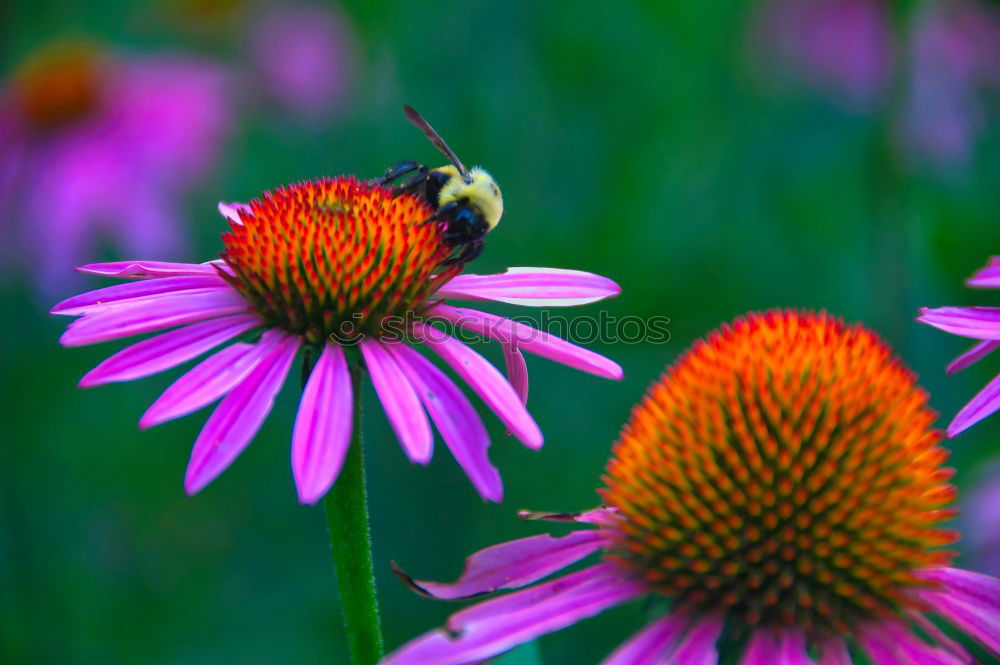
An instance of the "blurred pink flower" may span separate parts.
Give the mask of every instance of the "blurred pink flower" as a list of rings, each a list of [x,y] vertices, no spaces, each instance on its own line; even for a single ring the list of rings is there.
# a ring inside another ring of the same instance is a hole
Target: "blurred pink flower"
[[[761,7],[755,24],[758,49],[763,50],[775,66],[803,80],[811,86],[851,108],[868,109],[873,106],[887,86],[892,69],[893,45],[885,9],[879,0],[772,0]]]
[[[962,519],[966,524],[967,542],[971,566],[980,572],[995,576],[1000,576],[1000,516],[997,509],[1000,504],[1000,462],[994,462],[983,469],[979,475],[979,483],[966,495],[962,512]]]
[[[71,270],[104,239],[126,254],[156,253],[170,258],[185,244],[177,207],[184,191],[198,183],[214,165],[232,115],[229,75],[215,64],[186,55],[130,56],[99,51],[94,45],[57,43],[44,48],[12,75],[0,92],[0,207],[7,222],[13,261],[32,266],[42,288],[47,294],[66,290]]]
[[[916,156],[943,166],[962,166],[970,160],[978,134],[985,128],[986,120],[979,89],[1000,83],[1000,12],[983,2],[958,2],[927,3],[915,22],[910,55],[912,72],[906,94],[904,120],[907,148]]]
[[[328,6],[291,3],[266,8],[254,14],[249,26],[247,42],[250,49],[249,57],[260,79],[260,86],[284,109],[306,118],[315,119],[330,113],[341,105],[351,85],[355,60],[355,38],[350,24],[340,13]]]

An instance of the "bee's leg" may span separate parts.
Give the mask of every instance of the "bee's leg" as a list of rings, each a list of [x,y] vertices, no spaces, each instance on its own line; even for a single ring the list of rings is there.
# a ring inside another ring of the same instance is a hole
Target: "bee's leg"
[[[424,173],[423,177],[426,177],[426,167],[415,161],[402,161],[386,169],[385,174],[381,177],[370,180],[369,183],[382,185],[392,183],[396,178],[416,170],[420,170]]]
[[[423,225],[434,221],[449,221],[450,217],[459,206],[458,202],[452,201],[442,206],[431,216],[422,222]],[[445,240],[449,242],[453,242],[453,239],[449,235],[451,231],[446,231],[445,236]]]
[[[483,251],[485,247],[485,242],[480,239],[469,243],[462,246],[458,253],[442,262],[441,265],[445,266],[457,264],[463,264],[471,261],[478,257]]]

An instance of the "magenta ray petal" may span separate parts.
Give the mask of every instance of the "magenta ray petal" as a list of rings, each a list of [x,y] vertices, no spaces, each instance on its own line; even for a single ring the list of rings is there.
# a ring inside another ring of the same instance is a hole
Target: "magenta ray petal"
[[[219,275],[213,262],[198,264],[155,261],[119,261],[89,264],[76,268],[77,272],[109,277],[128,278],[154,278],[180,276]]]
[[[518,511],[518,517],[522,519],[569,523],[576,522],[606,526],[611,526],[623,519],[616,509],[611,507],[602,506],[592,510],[578,513],[554,512],[545,512],[522,510]]]
[[[496,368],[475,351],[459,341],[432,327],[417,322],[411,331],[414,337],[424,343],[446,361],[493,411],[514,435],[528,447],[535,449],[540,448],[543,442],[541,431],[512,387]]]
[[[389,420],[408,458],[413,462],[425,464],[430,460],[433,450],[433,434],[423,408],[413,387],[397,363],[382,342],[372,339],[366,339],[359,345],[374,387]]]
[[[174,292],[228,287],[226,283],[219,275],[198,275],[186,277],[173,277],[114,285],[92,291],[69,298],[57,304],[50,310],[51,314],[74,316],[89,314],[117,305],[130,302],[136,299]]]
[[[337,478],[350,444],[353,421],[353,396],[349,369],[343,349],[339,345],[327,343],[310,375],[302,395],[293,430],[292,467],[300,502],[311,504],[323,497]]]
[[[505,318],[471,309],[454,307],[442,304],[434,307],[430,313],[483,336],[508,344],[515,343],[521,349],[580,370],[606,378],[620,380],[623,376],[621,368],[618,364],[600,355],[571,343],[551,334]]]
[[[503,492],[500,473],[488,458],[489,438],[486,429],[471,403],[445,374],[424,357],[404,344],[386,345],[417,393],[456,460],[482,497],[488,501],[501,502]]]
[[[607,564],[602,564],[537,587],[526,589],[495,600],[485,602],[457,614],[449,620],[449,629],[433,631],[409,643],[384,659],[381,665],[458,665],[481,661],[541,635],[557,630],[599,613],[605,609],[629,600],[642,593],[641,585],[624,579],[619,571]]]
[[[917,592],[918,597],[930,605],[936,613],[977,641],[996,656],[1000,656],[1000,580],[992,577],[953,568],[923,571],[922,576],[926,579],[940,583],[946,587],[943,591],[922,590]]]
[[[891,620],[872,625],[863,626],[857,633],[858,642],[875,665],[907,665],[918,662],[922,665],[967,665],[969,661],[950,651],[929,645],[915,636],[906,625]]]
[[[958,412],[947,428],[947,435],[952,438],[1000,409],[1000,374],[998,374]]]
[[[243,223],[240,217],[240,212],[248,216],[252,215],[250,206],[239,202],[227,203],[219,201],[217,208],[220,213],[231,222],[238,225],[242,225]]]
[[[228,340],[261,324],[261,320],[254,314],[238,314],[193,324],[147,339],[128,347],[109,357],[85,375],[79,382],[80,387],[89,387],[106,383],[137,379],[164,371],[194,358]]]
[[[1000,340],[1000,308],[982,307],[943,307],[934,309],[926,308],[921,308],[921,315],[917,320],[949,333],[961,336],[985,340]]]
[[[523,404],[527,404],[529,384],[528,370],[523,355],[517,347],[513,344],[502,344],[503,349],[508,380],[520,398]]]
[[[670,665],[716,665],[718,661],[718,653],[716,645],[724,625],[724,621],[721,616],[710,614],[699,619],[686,634],[666,663]]]
[[[233,344],[208,357],[174,382],[161,395],[149,408],[139,421],[140,428],[145,429],[188,414],[205,406],[226,394],[254,369],[273,346],[280,333],[274,330],[265,332],[260,341],[254,344],[242,343]]]
[[[624,643],[604,660],[600,665],[662,665],[676,644],[678,638],[691,622],[691,618],[687,613],[671,612],[649,624]]]
[[[1000,256],[995,256],[990,259],[988,265],[972,276],[966,283],[968,286],[984,288],[1000,288]]]
[[[853,665],[853,661],[844,640],[838,637],[828,637],[820,642],[818,646],[819,656],[819,665]]]
[[[611,280],[588,272],[550,268],[514,267],[502,274],[486,275],[462,274],[450,280],[435,293],[434,298],[501,302],[527,306],[554,307],[584,305],[618,295],[621,288]]]
[[[259,364],[222,401],[209,418],[195,442],[185,478],[185,491],[191,494],[197,493],[223,471],[242,451],[257,432],[273,405],[274,398],[284,382],[300,343],[298,337],[282,334],[274,338]]]
[[[537,581],[560,569],[567,567],[601,548],[607,541],[606,534],[598,530],[587,530],[574,532],[557,538],[545,534],[519,539],[487,548],[468,557],[462,574],[456,582],[448,584],[415,580],[407,576],[406,581],[418,591],[431,597],[444,600],[465,599],[503,589],[515,589]]]
[[[132,304],[123,304],[105,312],[86,316],[71,323],[60,339],[61,345],[69,347],[93,344],[161,330],[180,325],[193,323],[207,319],[249,311],[250,306],[239,294],[230,288],[226,288],[167,294]]]
[[[968,367],[1000,347],[1000,340],[986,340],[976,344],[967,351],[956,358],[946,369],[946,373],[950,375]]]

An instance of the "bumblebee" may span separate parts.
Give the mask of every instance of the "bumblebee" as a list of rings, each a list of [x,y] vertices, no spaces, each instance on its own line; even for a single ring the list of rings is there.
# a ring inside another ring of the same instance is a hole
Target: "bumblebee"
[[[457,156],[435,131],[414,109],[407,105],[403,108],[406,116],[449,160],[451,164],[431,169],[416,161],[405,161],[388,168],[383,176],[372,181],[378,184],[390,184],[405,174],[416,173],[396,186],[397,194],[410,193],[421,197],[437,211],[427,222],[439,222],[445,225],[444,240],[454,251],[441,265],[463,264],[478,257],[484,249],[486,235],[495,228],[503,212],[503,203],[500,190],[491,176],[479,166],[467,170]]]

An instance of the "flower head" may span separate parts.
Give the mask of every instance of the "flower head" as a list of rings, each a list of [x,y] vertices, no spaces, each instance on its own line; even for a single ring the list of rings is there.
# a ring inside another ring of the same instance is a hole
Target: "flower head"
[[[177,200],[212,168],[231,119],[230,78],[218,65],[184,55],[127,57],[90,42],[53,42],[30,56],[0,88],[0,211],[17,226],[8,231],[18,251],[9,258],[15,262],[26,256],[39,270],[42,289],[51,293],[64,288],[71,268],[105,236],[126,252],[142,253],[155,250],[170,255],[183,245],[183,236],[175,208]]]
[[[935,309],[923,307],[918,321],[958,336],[979,340],[974,346],[953,361],[947,368],[948,375],[962,370],[988,355],[1000,346],[1000,307],[944,307]],[[947,428],[948,437],[953,437],[1000,409],[1000,373],[992,381],[959,411]],[[1000,288],[1000,257],[992,257],[987,266],[976,273],[966,282],[968,286],[983,288]]]
[[[616,444],[601,493],[608,507],[577,515],[525,514],[529,517],[593,525],[557,539],[544,534],[500,545],[470,557],[462,577],[452,585],[406,580],[427,595],[449,599],[526,586],[595,552],[604,552],[601,564],[465,609],[449,619],[445,629],[420,637],[388,657],[384,663],[438,665],[474,662],[627,601],[644,596],[660,611],[656,617],[603,662],[616,665],[682,663],[812,663],[812,653],[825,665],[852,663],[848,648],[852,644],[878,665],[907,662],[967,663],[968,654],[926,619],[930,611],[957,625],[994,652],[1000,653],[1000,581],[948,567],[952,554],[939,548],[956,540],[938,524],[955,514],[946,507],[955,498],[938,433],[930,428],[935,416],[913,377],[872,333],[825,316],[790,311],[748,316],[698,342],[652,388],[635,410]]]
[[[610,360],[528,326],[482,312],[444,305],[444,298],[491,300],[539,306],[557,306],[593,302],[619,293],[614,282],[588,273],[542,268],[511,269],[503,275],[455,275],[456,269],[438,271],[449,252],[440,225],[426,222],[434,212],[418,198],[344,177],[285,186],[247,204],[219,204],[230,226],[221,260],[200,264],[137,261],[86,265],[81,272],[136,280],[70,298],[55,306],[52,313],[82,317],[70,325],[60,340],[64,346],[84,345],[176,328],[117,352],[82,378],[81,387],[130,380],[167,370],[234,340],[183,375],[158,398],[139,422],[145,428],[190,413],[222,398],[195,443],[184,484],[189,493],[198,492],[228,466],[257,433],[300,348],[316,361],[302,395],[293,434],[292,463],[300,500],[311,503],[322,497],[337,477],[349,444],[353,398],[345,347],[357,347],[392,426],[411,461],[428,463],[434,442],[428,415],[483,498],[499,502],[503,492],[499,474],[487,458],[488,435],[472,404],[442,371],[412,347],[428,347],[461,376],[525,445],[538,449],[543,436],[525,407],[528,376],[521,349],[603,376],[618,379],[622,370]],[[477,352],[422,318],[437,317],[504,343],[510,382]]]

